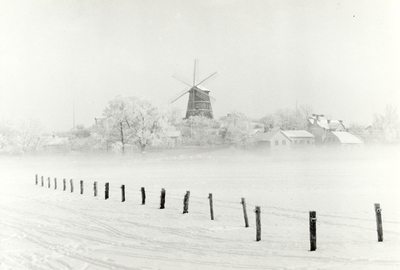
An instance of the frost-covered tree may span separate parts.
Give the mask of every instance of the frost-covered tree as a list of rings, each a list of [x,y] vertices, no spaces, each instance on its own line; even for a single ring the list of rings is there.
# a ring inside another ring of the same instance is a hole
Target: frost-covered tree
[[[221,143],[221,137],[219,134],[219,129],[220,125],[218,121],[209,118],[201,115],[196,116],[192,116],[182,122],[182,129],[181,127],[182,134],[183,144],[190,146],[209,146],[216,145]]]
[[[400,142],[400,125],[399,116],[397,112],[397,108],[393,105],[387,104],[385,110],[385,115],[377,114],[373,115],[373,123],[372,125],[374,129],[379,131],[384,137],[385,142],[391,143]]]
[[[16,125],[17,129],[17,144],[19,144],[25,152],[26,151],[30,149],[28,148],[34,148],[32,149],[37,150],[37,148],[39,141],[38,139],[40,134],[43,129],[43,128],[38,120],[28,119],[30,120],[22,120]]]
[[[17,133],[14,125],[11,121],[4,119],[0,119],[0,149],[4,149],[8,147],[10,145],[12,145],[15,140],[15,138],[17,135]]]
[[[122,149],[125,153],[125,147],[127,143],[133,143],[138,145],[142,153],[145,152],[146,146],[150,145],[162,136],[167,122],[167,114],[155,104],[147,99],[138,97],[125,97],[117,96],[116,98],[110,101],[108,107],[105,109],[103,114],[105,118],[94,130],[95,136],[97,139],[102,138],[102,141],[107,142],[110,146],[114,147],[119,145]]]
[[[130,138],[128,124],[127,120],[130,113],[130,109],[131,103],[129,98],[118,96],[116,98],[110,101],[108,107],[105,108],[103,114],[105,118],[97,127],[96,132],[99,135],[103,137],[103,140],[111,145],[120,145],[124,154],[125,150],[125,145],[129,142]]]
[[[298,110],[286,108],[287,109],[279,109],[274,113],[268,114],[260,119],[260,122],[267,127],[279,127],[285,130],[302,129],[307,129],[307,120],[310,115],[312,111],[312,107],[309,105],[301,105]]]
[[[2,119],[0,122],[0,149],[5,152],[10,153],[23,153],[29,151],[33,151],[38,150],[39,136],[43,128],[42,127],[38,120],[30,119],[26,120],[26,119],[19,120],[18,122],[13,122],[8,120]]]
[[[244,113],[235,111],[225,116],[220,118],[222,125],[225,130],[224,138],[226,143],[239,147],[245,147],[253,145],[254,139],[254,130],[250,120]]]
[[[133,97],[128,98],[129,103],[128,114],[126,121],[129,130],[133,141],[140,146],[141,153],[144,153],[146,146],[151,145],[151,143],[157,140],[164,135],[163,130],[166,126],[167,120],[167,115],[157,106],[147,99],[143,98]]]

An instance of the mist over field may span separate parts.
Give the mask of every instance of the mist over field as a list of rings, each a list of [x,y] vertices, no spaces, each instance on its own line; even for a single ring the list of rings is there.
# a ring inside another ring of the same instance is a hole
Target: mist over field
[[[172,151],[161,153],[149,153],[145,159],[135,155],[76,155],[1,157],[0,178],[0,269],[398,269],[400,265],[400,202],[399,198],[400,154],[399,147],[366,147],[362,149],[320,149],[296,150],[284,153],[254,152],[230,149],[211,151]],[[309,252],[308,211],[317,211],[317,251]],[[380,203],[382,207],[384,243],[378,243],[377,238],[374,203]],[[262,241],[255,242],[255,206],[261,206]],[[245,229],[241,199],[246,198],[250,227]],[[183,199],[186,191],[190,191],[189,214],[182,214]],[[213,193],[215,220],[210,220],[208,194]],[[159,209],[161,187],[166,189],[166,209]],[[104,201],[104,184],[110,182],[110,198]],[[140,187],[146,187],[146,205],[141,205]],[[121,203],[121,188],[124,183],[126,187],[126,201]],[[98,183],[98,197],[93,196],[93,181]],[[84,180],[84,195],[79,193],[79,180]],[[67,191],[62,191],[62,178],[67,178]],[[74,181],[74,193],[70,192],[69,179]],[[39,175],[39,184],[35,186],[35,174]],[[55,176],[58,183],[57,190],[53,189]],[[44,176],[44,188],[40,183],[40,176]],[[50,189],[46,180],[51,176]]]

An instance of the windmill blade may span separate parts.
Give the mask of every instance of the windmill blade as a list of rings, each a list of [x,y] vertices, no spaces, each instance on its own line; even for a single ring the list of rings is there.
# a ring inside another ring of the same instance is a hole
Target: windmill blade
[[[204,82],[216,74],[218,73],[216,72],[212,74],[194,86],[197,86]]]
[[[191,90],[190,89],[186,89],[182,91],[176,95],[174,97],[170,99],[169,104],[171,104],[187,93]]]
[[[175,75],[172,76],[172,77],[186,85],[190,87],[194,86],[192,85],[191,85],[183,80],[179,78]]]

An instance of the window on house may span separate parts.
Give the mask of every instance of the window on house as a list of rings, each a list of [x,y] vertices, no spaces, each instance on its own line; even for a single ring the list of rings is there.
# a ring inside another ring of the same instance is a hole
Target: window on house
[[[282,140],[282,145],[286,145],[286,141],[284,140]]]
[[[307,140],[307,144],[310,144],[310,140]]]
[[[300,140],[300,144],[304,144],[304,140]]]
[[[276,146],[279,145],[279,141],[277,140],[275,140],[275,144]]]

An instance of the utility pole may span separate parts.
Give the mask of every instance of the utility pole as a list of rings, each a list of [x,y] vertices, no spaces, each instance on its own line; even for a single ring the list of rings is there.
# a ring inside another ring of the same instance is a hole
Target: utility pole
[[[75,130],[75,101],[73,101],[73,130]]]

